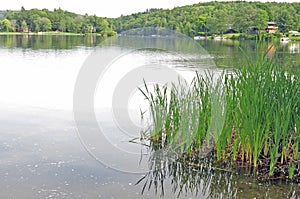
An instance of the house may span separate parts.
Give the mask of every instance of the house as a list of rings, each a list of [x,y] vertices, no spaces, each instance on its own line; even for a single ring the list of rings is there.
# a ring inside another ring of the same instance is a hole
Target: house
[[[269,33],[276,33],[278,29],[278,27],[276,23],[274,22],[268,22],[267,25],[266,32]]]

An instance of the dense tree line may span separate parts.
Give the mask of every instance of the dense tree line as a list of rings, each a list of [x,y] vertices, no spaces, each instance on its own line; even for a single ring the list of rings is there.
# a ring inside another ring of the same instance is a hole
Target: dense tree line
[[[241,33],[248,33],[254,30],[264,30],[267,26],[267,22],[272,21],[277,23],[280,32],[285,33],[291,30],[300,31],[300,3],[281,3],[271,2],[267,3],[255,2],[236,1],[234,2],[209,2],[174,8],[175,9],[147,9],[146,11],[126,16],[122,16],[114,19],[105,18],[92,15],[80,15],[59,9],[52,11],[45,9],[41,10],[37,9],[26,10],[22,7],[21,11],[12,11],[0,12],[0,18],[2,15],[2,20],[0,20],[0,31],[14,31],[25,32],[30,31],[34,32],[45,31],[56,31],[80,33],[99,33],[103,35],[113,35],[115,31],[119,33],[131,29],[145,27],[162,27],[178,31],[190,36],[202,34],[221,34],[230,31]]]
[[[12,32],[16,31],[19,32],[33,32],[58,31],[62,32],[83,33],[98,33],[109,36],[114,34],[111,25],[106,18],[99,17],[94,15],[80,15],[59,9],[54,9],[54,11],[50,11],[46,9],[41,10],[37,9],[25,10],[22,6],[21,11],[7,11],[5,14],[5,19],[0,21],[0,31],[5,32],[11,31]]]
[[[190,36],[202,34],[224,33],[229,30],[241,33],[250,33],[253,29],[262,30],[267,27],[267,22],[272,21],[277,23],[280,32],[285,33],[291,30],[300,30],[300,3],[279,3],[273,2],[267,3],[238,1],[240,2],[209,2],[180,7],[177,7],[171,10],[167,9],[150,9],[143,12],[126,16],[121,16],[113,21],[114,29],[118,32],[134,28],[138,28],[150,26],[163,27],[179,31]]]

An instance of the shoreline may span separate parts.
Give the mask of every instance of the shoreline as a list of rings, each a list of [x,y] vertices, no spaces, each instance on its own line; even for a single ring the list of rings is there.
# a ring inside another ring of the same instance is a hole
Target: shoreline
[[[98,33],[87,33],[85,34],[79,33],[63,32],[49,31],[47,32],[4,32],[0,32],[0,36],[5,35],[17,35],[32,36],[30,35],[39,36],[48,35],[67,36],[97,36],[102,37],[102,35]],[[228,34],[223,34],[221,41],[222,40],[253,40],[253,35],[249,34],[250,35],[246,35],[246,37],[242,39],[238,39],[242,33],[230,33]],[[218,35],[214,35],[216,36],[199,36],[202,37],[206,37],[206,39],[200,39],[201,40],[216,40],[215,37],[222,37]],[[300,36],[289,36],[290,40],[293,41],[300,41]],[[199,39],[195,39],[198,40],[200,40]]]
[[[61,32],[49,31],[51,32],[28,32],[30,33],[26,32],[0,32],[0,35],[30,35],[28,36],[35,35],[41,36],[44,35],[55,35],[72,36],[99,36],[101,37],[102,35],[98,33],[89,33],[85,34],[79,33]]]

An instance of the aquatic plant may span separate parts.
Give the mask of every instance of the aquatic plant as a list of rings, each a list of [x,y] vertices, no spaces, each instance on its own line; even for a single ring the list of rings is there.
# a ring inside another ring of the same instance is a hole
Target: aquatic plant
[[[273,176],[275,171],[284,173],[284,165],[288,165],[288,168],[294,168],[298,163],[299,144],[299,107],[300,87],[299,74],[295,73],[290,73],[273,62],[273,60],[268,60],[265,56],[257,57],[258,52],[254,58],[248,60],[247,64],[240,69],[234,70],[233,74],[226,74],[225,82],[227,97],[227,121],[223,130],[227,132],[232,129],[226,142],[225,148],[216,148],[224,152],[228,152],[227,157],[217,157],[220,158],[226,158],[231,157],[235,161],[239,160],[243,163],[247,162],[255,168],[269,166],[268,175]]]
[[[238,68],[220,75],[217,85],[212,85],[212,79],[208,72],[201,76],[198,72],[190,85],[185,82],[178,85],[172,84],[169,95],[167,85],[161,87],[155,86],[154,93],[149,91],[145,83],[146,91],[141,90],[149,102],[153,124],[149,138],[154,146],[160,143],[160,148],[167,147],[185,156],[201,156],[206,149],[214,149],[217,161],[225,163],[251,166],[260,179],[270,179],[289,178],[296,181],[300,181],[300,165],[299,152],[300,134],[299,130],[300,126],[300,72],[291,72],[281,67],[259,50],[251,56],[246,57],[248,61]],[[214,112],[214,99],[222,106],[220,110]],[[222,125],[213,129],[210,128],[218,123]],[[224,127],[222,121],[218,121],[221,117],[225,120]],[[217,118],[217,114],[225,114]]]
[[[157,144],[167,145],[171,151],[173,150],[179,153],[191,153],[197,151],[204,141],[210,143],[206,139],[211,120],[211,90],[210,79],[212,78],[207,72],[204,76],[197,73],[189,86],[186,81],[180,80],[178,85],[172,84],[168,90],[168,85],[155,85],[152,93],[145,82],[144,89],[139,88],[145,97],[145,99],[149,101],[150,113],[152,121],[152,125],[150,129],[150,138],[157,147]]]

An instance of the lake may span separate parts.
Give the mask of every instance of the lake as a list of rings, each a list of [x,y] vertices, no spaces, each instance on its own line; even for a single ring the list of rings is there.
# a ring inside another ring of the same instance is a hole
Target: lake
[[[154,36],[149,38],[123,37],[106,39],[90,36],[28,35],[0,35],[0,157],[0,175],[1,198],[75,198],[158,198],[163,196],[169,198],[300,198],[299,185],[281,182],[260,182],[248,175],[246,171],[237,172],[215,170],[209,165],[196,169],[180,163],[161,152],[155,155],[147,146],[148,143],[135,138],[140,138],[149,122],[147,112],[141,119],[141,112],[147,111],[147,103],[137,88],[143,86],[143,78],[146,82],[163,84],[172,81],[177,81],[179,76],[189,82],[195,75],[195,70],[202,74],[207,70],[217,75],[224,69],[229,70],[240,65],[246,55],[250,56],[258,47],[254,41],[203,41],[197,42],[184,37],[175,38]],[[294,42],[283,44],[277,42],[273,44],[267,42],[260,50],[262,54],[266,52],[267,59],[272,57],[284,67],[300,69],[300,43]]]

